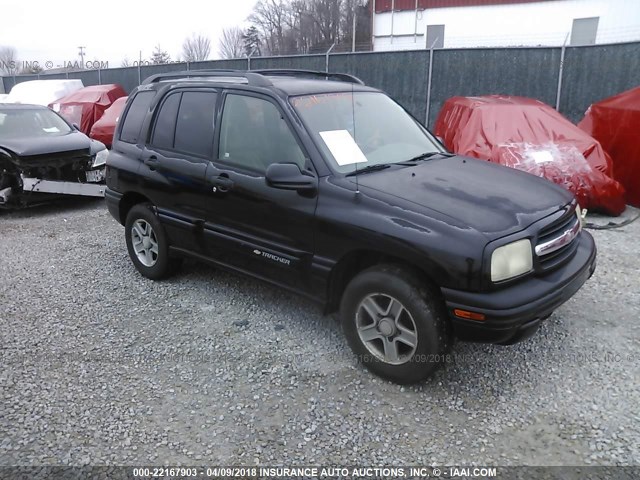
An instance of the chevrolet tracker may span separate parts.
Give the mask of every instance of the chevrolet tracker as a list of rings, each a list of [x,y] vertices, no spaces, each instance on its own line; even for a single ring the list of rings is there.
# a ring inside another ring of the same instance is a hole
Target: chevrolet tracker
[[[185,255],[276,284],[322,303],[327,312],[339,310],[343,329],[356,356],[375,373],[399,383],[416,382],[429,376],[442,364],[454,338],[510,345],[531,335],[545,318],[578,291],[595,269],[596,249],[592,235],[582,230],[581,210],[572,194],[544,179],[505,167],[448,153],[432,134],[387,95],[348,75],[274,69],[270,71],[193,71],[152,76],[130,95],[107,160],[106,200],[109,211],[125,228],[126,245],[135,268],[151,280],[168,276]]]

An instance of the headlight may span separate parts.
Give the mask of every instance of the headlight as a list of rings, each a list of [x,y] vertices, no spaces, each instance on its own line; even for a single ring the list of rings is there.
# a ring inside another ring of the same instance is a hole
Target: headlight
[[[92,168],[98,167],[106,164],[106,162],[108,155],[108,151],[109,150],[105,149],[100,151],[95,155],[92,165]]]
[[[530,271],[533,266],[532,247],[529,239],[524,239],[503,246],[496,249],[493,253],[491,259],[491,281],[497,282],[521,275]]]

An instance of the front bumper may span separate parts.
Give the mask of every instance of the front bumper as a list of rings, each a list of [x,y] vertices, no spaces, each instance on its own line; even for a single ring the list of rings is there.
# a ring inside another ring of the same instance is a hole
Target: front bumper
[[[578,249],[572,259],[560,268],[542,277],[533,277],[504,289],[492,292],[475,293],[444,288],[442,290],[455,335],[461,340],[475,342],[509,344],[518,342],[532,335],[538,328],[541,322],[546,318],[558,307],[572,297],[591,276],[596,269],[596,247],[592,236],[587,231],[580,234]],[[484,314],[486,320],[478,321],[459,318],[453,312],[458,309]]]
[[[83,183],[67,181],[51,180],[21,176],[22,186],[23,193],[41,193],[84,196],[100,197],[104,197],[106,186],[102,183]],[[97,175],[94,177],[99,180],[104,178],[104,166],[101,170],[96,168]]]

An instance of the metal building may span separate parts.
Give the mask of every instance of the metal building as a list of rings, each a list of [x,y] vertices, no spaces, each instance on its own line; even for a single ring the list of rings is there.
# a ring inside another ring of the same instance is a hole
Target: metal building
[[[439,48],[531,46],[582,45],[625,42],[640,40],[640,1],[636,0],[511,0],[371,0],[372,12],[372,37],[373,47],[375,51]]]

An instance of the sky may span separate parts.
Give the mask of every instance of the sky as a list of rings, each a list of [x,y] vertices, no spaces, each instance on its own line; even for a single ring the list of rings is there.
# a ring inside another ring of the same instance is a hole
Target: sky
[[[246,20],[257,0],[180,0],[176,2],[169,2],[142,0],[109,0],[105,2],[56,2],[45,0],[0,0],[0,46],[11,46],[16,48],[18,61],[38,61],[43,68],[55,68],[66,63],[79,61],[79,46],[85,46],[85,60],[108,62],[110,68],[118,67],[126,56],[130,62],[137,61],[141,50],[143,59],[148,60],[157,44],[169,53],[172,60],[176,60],[181,51],[183,40],[193,33],[211,38],[211,59],[218,58],[218,44],[222,29],[235,26],[247,27]]]

